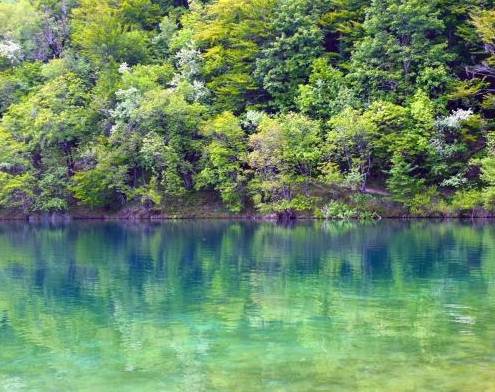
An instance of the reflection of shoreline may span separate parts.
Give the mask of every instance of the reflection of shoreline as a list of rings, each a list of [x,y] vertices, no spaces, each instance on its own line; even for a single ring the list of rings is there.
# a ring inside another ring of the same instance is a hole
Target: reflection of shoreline
[[[96,269],[108,262],[126,267],[131,271],[143,273],[158,266],[170,269],[172,262],[175,273],[187,270],[193,274],[202,274],[203,265],[199,262],[214,255],[209,265],[214,268],[215,263],[241,264],[245,270],[256,269],[274,272],[286,270],[290,273],[313,273],[322,269],[343,276],[376,278],[396,275],[397,268],[402,269],[408,278],[421,277],[442,273],[445,266],[443,260],[455,261],[467,275],[471,268],[480,268],[487,238],[482,239],[482,231],[494,231],[490,225],[474,226],[458,222],[436,223],[425,221],[384,221],[367,224],[347,221],[343,222],[309,222],[301,224],[282,225],[271,222],[186,221],[150,224],[144,223],[137,224],[125,222],[89,222],[85,221],[61,225],[28,224],[0,225],[0,244],[7,255],[0,256],[0,266],[9,269],[11,274],[25,269],[23,260],[36,260],[36,271],[46,271],[47,256],[52,259],[58,254],[64,254],[63,261],[55,261],[63,268],[67,268],[67,260],[78,260],[72,267],[76,274],[82,273],[88,278],[98,276],[98,272],[79,269],[80,264],[87,264]],[[329,260],[339,263],[339,267],[326,268]],[[410,251],[417,260],[413,263],[407,261]],[[187,272],[179,278],[188,278]],[[9,254],[15,255],[7,260]]]

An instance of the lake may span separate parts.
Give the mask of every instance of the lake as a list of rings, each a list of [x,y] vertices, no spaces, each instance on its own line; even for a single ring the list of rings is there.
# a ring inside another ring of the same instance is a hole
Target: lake
[[[382,392],[419,391],[495,391],[495,223],[483,222],[383,221],[376,223],[336,222],[309,222],[286,225],[267,222],[203,221],[173,221],[156,224],[105,222],[74,222],[60,225],[12,223],[0,223],[0,391],[372,391]]]

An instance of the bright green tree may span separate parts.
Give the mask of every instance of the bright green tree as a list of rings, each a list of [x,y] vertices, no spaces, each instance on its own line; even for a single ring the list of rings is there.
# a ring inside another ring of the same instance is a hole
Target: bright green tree
[[[312,205],[311,194],[311,186],[319,175],[318,164],[321,157],[321,153],[318,147],[321,142],[319,124],[299,114],[289,113],[276,117],[266,117],[260,122],[258,132],[249,136],[249,146],[252,150],[248,155],[248,162],[253,172],[253,178],[249,185],[250,190],[256,207],[264,212],[275,212],[286,218],[294,217],[296,210],[310,209]]]
[[[262,45],[272,34],[276,0],[241,0],[237,1],[223,0],[217,0],[202,7],[195,5],[190,15],[182,21],[194,29],[194,37],[203,53],[205,62],[204,69],[208,88],[212,90],[216,100],[216,107],[222,110],[238,111],[250,104],[258,102],[261,97],[260,88],[253,77],[256,59],[259,55]]]
[[[119,64],[125,62],[129,64],[134,64],[148,61],[150,54],[150,37],[143,28],[149,27],[158,22],[159,14],[154,16],[153,6],[149,0],[115,1],[80,0],[79,7],[72,10],[72,41],[79,52],[89,58],[97,67],[108,66],[115,62]]]
[[[491,211],[495,211],[495,139],[493,133],[489,133],[487,136],[487,149],[486,154],[484,158],[480,160],[481,172],[481,178],[484,183],[483,192],[482,191],[484,207]]]
[[[19,209],[22,213],[27,214],[34,209],[36,180],[33,174],[29,152],[24,142],[18,140],[9,132],[0,125],[0,206],[4,208],[10,208]]]
[[[244,208],[245,186],[245,175],[243,166],[245,162],[247,153],[247,147],[244,133],[239,123],[239,121],[232,113],[224,112],[204,124],[201,128],[201,134],[206,138],[207,142],[206,146],[204,147],[205,159],[204,167],[196,178],[197,182],[195,186],[200,187],[210,185],[220,192],[221,197],[226,206],[233,212],[239,212]]]
[[[63,210],[67,208],[68,197],[67,188],[69,178],[74,174],[76,165],[75,156],[75,150],[81,141],[90,135],[87,120],[89,113],[86,106],[88,101],[87,88],[81,79],[72,73],[66,73],[47,82],[40,88],[27,96],[20,102],[11,106],[2,119],[1,125],[11,136],[15,140],[22,141],[23,149],[28,150],[32,161],[22,174],[28,173],[37,180],[35,191],[39,195],[35,208],[43,211],[52,209]]]
[[[32,90],[38,87],[38,85],[42,82],[41,69],[41,62],[25,62],[20,66],[0,72],[0,115],[2,115],[8,108],[11,104],[18,103],[22,97],[28,94]]]
[[[354,190],[364,190],[369,176],[372,165],[374,142],[377,137],[375,124],[366,117],[359,111],[348,108],[339,114],[330,119],[329,124],[331,128],[326,137],[326,144],[325,148],[327,160],[338,164],[344,174],[344,180],[343,185]]]

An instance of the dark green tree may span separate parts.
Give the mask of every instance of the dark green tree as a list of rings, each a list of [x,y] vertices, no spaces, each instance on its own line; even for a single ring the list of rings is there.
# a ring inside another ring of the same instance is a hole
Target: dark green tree
[[[307,82],[312,62],[323,54],[324,35],[317,23],[318,19],[322,12],[319,2],[300,0],[294,1],[288,0],[279,2],[273,24],[275,39],[264,46],[256,62],[255,76],[270,95],[269,105],[276,110],[283,111],[291,110],[295,108],[294,100],[298,93],[298,86]]]
[[[434,73],[448,73],[448,62],[455,59],[455,54],[447,52],[447,41],[443,35],[445,27],[443,22],[439,18],[439,13],[434,3],[417,0],[373,0],[371,6],[367,9],[366,19],[363,25],[365,36],[356,46],[352,55],[349,78],[355,83],[355,87],[361,94],[369,100],[382,99],[397,102],[404,102],[417,88],[416,84],[421,81],[425,72],[429,72],[432,79]],[[427,95],[433,94],[437,96],[441,91],[426,91]]]

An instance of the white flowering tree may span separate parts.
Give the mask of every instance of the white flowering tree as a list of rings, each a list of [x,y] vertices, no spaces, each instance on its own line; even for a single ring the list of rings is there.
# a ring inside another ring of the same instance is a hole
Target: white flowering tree
[[[434,177],[442,187],[460,188],[467,184],[468,180],[466,174],[469,168],[468,163],[471,145],[477,142],[478,135],[472,133],[472,126],[471,122],[477,118],[471,109],[459,109],[452,111],[449,115],[437,118],[434,125],[434,132],[430,141],[432,149],[430,156],[432,171]]]
[[[210,95],[210,91],[206,88],[204,80],[202,80],[202,68],[203,60],[200,55],[200,52],[193,41],[190,41],[187,45],[179,50],[175,55],[175,61],[177,70],[171,82],[172,87],[178,92],[180,92],[189,102],[205,102]]]
[[[22,53],[20,45],[19,45],[13,41],[9,40],[0,41],[0,55],[8,60],[11,64],[15,64],[21,61],[22,57]]]

